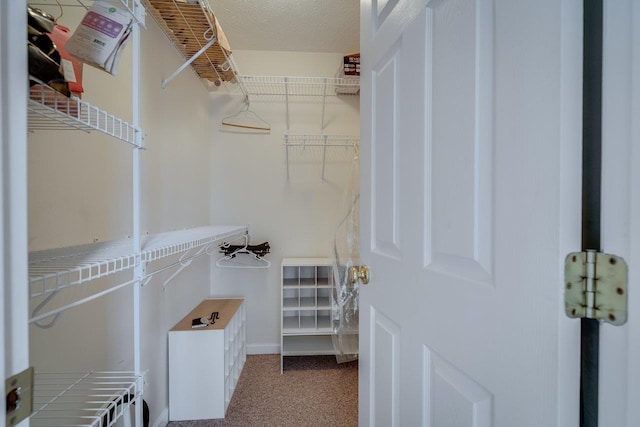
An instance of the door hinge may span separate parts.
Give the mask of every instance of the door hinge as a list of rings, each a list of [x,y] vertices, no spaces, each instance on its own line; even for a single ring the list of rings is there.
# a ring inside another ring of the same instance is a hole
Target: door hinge
[[[29,417],[33,411],[33,391],[34,369],[31,367],[23,371],[6,379],[5,383],[6,403],[6,426],[12,427],[18,424],[23,420]]]
[[[614,255],[592,251],[570,253],[565,260],[565,311],[567,316],[573,318],[585,318],[601,320],[616,325],[623,325],[627,320],[627,304],[628,270],[626,262],[620,257]]]

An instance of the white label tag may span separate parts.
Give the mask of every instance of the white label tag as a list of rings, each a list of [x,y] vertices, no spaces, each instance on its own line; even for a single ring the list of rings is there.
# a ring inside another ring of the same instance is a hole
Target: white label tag
[[[61,62],[63,70],[64,77],[67,82],[77,83],[75,82],[77,82],[72,62],[66,59],[62,59]]]

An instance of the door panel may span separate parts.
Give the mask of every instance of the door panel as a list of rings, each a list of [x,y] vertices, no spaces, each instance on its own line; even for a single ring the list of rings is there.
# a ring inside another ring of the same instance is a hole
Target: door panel
[[[492,1],[463,2],[443,1],[431,2],[428,7],[432,27],[425,41],[432,44],[432,55],[426,66],[432,68],[431,74],[432,99],[426,99],[430,105],[432,127],[430,149],[426,151],[425,170],[438,180],[432,179],[426,197],[431,199],[426,216],[433,219],[426,236],[430,254],[428,268],[447,274],[466,278],[471,281],[492,284],[493,254],[492,229],[493,207],[492,156],[493,148],[492,133],[493,111],[492,73],[493,43]]]
[[[575,78],[581,59],[572,49],[580,45],[581,10],[575,1],[477,0],[390,1],[382,4],[364,0],[361,5],[361,263],[371,265],[372,282],[360,288],[361,317],[360,352],[360,425],[445,426],[570,426],[578,423],[578,323],[564,317],[562,298],[562,265],[565,253],[580,246],[580,207],[579,198],[580,148],[580,79]]]
[[[438,426],[463,427],[467,426],[482,427],[490,427],[492,424],[493,396],[464,373],[436,354],[429,356],[431,362],[430,371],[432,379],[429,391],[430,399],[433,403],[433,425]]]
[[[399,426],[399,420],[399,347],[400,331],[399,326],[383,314],[373,308],[370,321],[372,334],[370,354],[373,368],[371,372],[370,382],[373,392],[374,399],[371,403],[371,412],[369,416],[372,425],[389,426]]]
[[[372,214],[372,250],[390,257],[399,258],[401,251],[399,237],[400,221],[398,201],[399,171],[397,166],[399,153],[398,142],[396,135],[397,127],[396,119],[397,91],[399,76],[400,50],[401,44],[396,44],[391,49],[388,56],[383,58],[372,70],[372,100],[375,117],[371,140],[374,172],[372,176],[372,194],[374,210]]]

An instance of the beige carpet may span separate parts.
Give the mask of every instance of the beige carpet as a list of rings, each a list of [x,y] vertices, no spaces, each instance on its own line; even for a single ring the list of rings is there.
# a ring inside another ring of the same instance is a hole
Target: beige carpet
[[[285,357],[284,374],[280,375],[280,355],[275,355],[249,355],[224,419],[170,422],[168,427],[302,427],[320,426],[335,427],[350,427],[358,425],[358,373],[357,362],[337,364],[334,356]]]

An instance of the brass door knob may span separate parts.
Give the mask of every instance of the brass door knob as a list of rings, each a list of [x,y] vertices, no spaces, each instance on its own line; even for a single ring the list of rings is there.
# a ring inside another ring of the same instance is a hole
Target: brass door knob
[[[368,284],[370,277],[369,267],[366,264],[361,266],[353,266],[349,268],[349,280],[351,284],[356,284],[359,280],[363,284]]]

